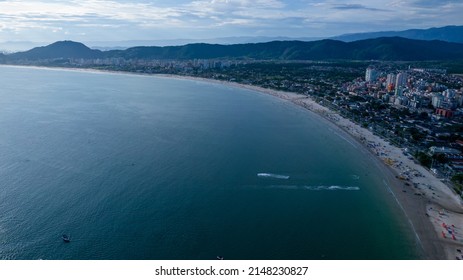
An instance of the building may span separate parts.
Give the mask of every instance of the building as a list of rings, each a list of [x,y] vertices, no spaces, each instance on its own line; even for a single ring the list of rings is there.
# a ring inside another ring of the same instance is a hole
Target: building
[[[400,87],[396,87],[395,90],[395,95],[398,96],[402,96],[404,91],[404,89],[401,85]]]
[[[444,97],[443,96],[439,94],[440,95],[434,95],[432,98],[432,105],[435,109],[436,108],[442,107],[442,104],[444,100]]]
[[[389,87],[391,84],[393,88],[394,87],[396,82],[396,75],[394,74],[388,74],[387,76],[386,83],[386,87]]]
[[[436,110],[436,115],[441,116],[446,118],[450,118],[453,117],[453,111],[451,110],[439,108],[437,109]]]
[[[446,98],[454,98],[456,93],[456,91],[452,89],[448,89],[444,91],[443,94]]]
[[[378,78],[379,74],[377,70],[373,68],[368,68],[366,69],[365,80],[366,82],[370,82],[374,81]]]
[[[408,77],[407,73],[402,73],[404,72],[400,73],[396,76],[396,82],[395,87],[397,88],[401,87],[405,87],[407,84]]]
[[[451,148],[445,147],[439,147],[433,146],[429,148],[431,155],[439,154],[452,155],[460,155],[461,153],[459,150]]]

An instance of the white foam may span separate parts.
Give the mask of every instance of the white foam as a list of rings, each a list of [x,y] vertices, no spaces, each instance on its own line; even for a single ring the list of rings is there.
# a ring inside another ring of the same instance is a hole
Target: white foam
[[[356,191],[361,189],[359,187],[351,186],[330,186],[329,185],[328,190],[335,190],[352,191]]]
[[[273,185],[269,187],[271,188],[280,189],[292,190],[296,190],[300,189],[302,190],[317,191],[359,191],[360,189],[359,187],[355,186],[338,186],[334,185],[330,186],[308,186],[304,185],[300,186],[296,185]]]
[[[285,179],[285,180],[290,178],[290,176],[277,174],[267,173],[257,173],[257,176],[260,177],[272,178],[279,179]]]

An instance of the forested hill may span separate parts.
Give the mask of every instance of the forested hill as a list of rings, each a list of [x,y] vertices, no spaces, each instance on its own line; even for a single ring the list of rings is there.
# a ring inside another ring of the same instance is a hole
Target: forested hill
[[[335,60],[339,59],[356,60],[392,60],[408,61],[447,60],[463,59],[463,44],[438,41],[413,40],[400,37],[383,37],[374,39],[361,40],[352,42],[345,42],[334,40],[322,40],[309,42],[295,41],[277,41],[265,43],[225,45],[207,44],[190,44],[182,46],[160,47],[135,47],[124,50],[102,51],[91,49],[81,43],[69,41],[60,41],[47,46],[35,48],[28,51],[6,55],[0,59],[7,63],[22,60],[29,60],[71,58],[93,59],[100,58],[151,59],[245,59],[268,60]]]

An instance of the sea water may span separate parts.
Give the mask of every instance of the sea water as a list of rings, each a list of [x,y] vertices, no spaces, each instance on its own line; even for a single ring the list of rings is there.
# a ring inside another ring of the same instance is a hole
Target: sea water
[[[412,259],[417,257],[417,243],[403,214],[382,182],[381,172],[366,152],[351,139],[340,134],[323,119],[287,101],[253,91],[212,83],[160,77],[12,67],[0,67],[0,259],[215,259],[218,254],[227,259]],[[70,235],[71,243],[63,243],[62,234]]]

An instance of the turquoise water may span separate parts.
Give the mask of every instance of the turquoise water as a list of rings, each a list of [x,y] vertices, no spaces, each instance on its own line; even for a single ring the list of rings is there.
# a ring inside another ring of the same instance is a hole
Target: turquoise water
[[[208,83],[156,77],[7,67],[0,67],[0,223],[0,259],[214,259],[219,254],[228,259],[409,259],[418,257],[415,240],[402,214],[385,188],[378,168],[358,145],[336,133],[324,120],[288,102],[252,91]],[[64,244],[61,234],[70,234],[72,241]]]

